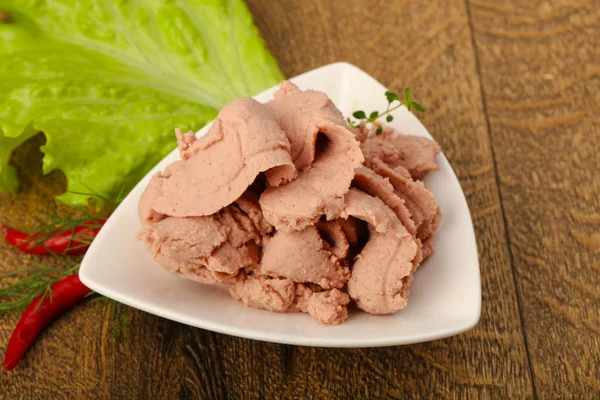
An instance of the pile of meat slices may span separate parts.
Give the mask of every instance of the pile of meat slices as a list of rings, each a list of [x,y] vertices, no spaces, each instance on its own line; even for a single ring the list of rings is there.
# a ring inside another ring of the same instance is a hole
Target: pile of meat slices
[[[193,132],[176,131],[181,158],[153,177],[139,202],[139,216],[143,226],[139,236],[160,265],[172,272],[204,284],[228,284],[232,296],[249,306],[279,312],[306,312],[322,323],[339,324],[347,319],[349,302],[371,314],[391,314],[405,307],[413,274],[422,261],[433,253],[432,239],[442,216],[433,195],[420,181],[428,171],[438,169],[434,158],[441,150],[436,143],[425,138],[396,134],[389,130],[380,135],[364,125],[357,129],[348,127],[341,113],[324,93],[300,90],[290,82],[283,82],[271,102],[264,104],[244,97],[224,107],[206,135],[197,139]]]

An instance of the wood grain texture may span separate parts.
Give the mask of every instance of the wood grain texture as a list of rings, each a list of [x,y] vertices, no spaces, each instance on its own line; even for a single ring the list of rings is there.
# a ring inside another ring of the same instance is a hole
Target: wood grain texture
[[[487,0],[470,1],[471,17],[480,64],[483,90],[509,238],[536,391],[540,398],[600,397],[600,1],[531,2],[507,1],[500,7]]]
[[[560,395],[589,396],[598,388],[598,271],[600,210],[598,206],[598,150],[598,75],[597,9],[571,1],[538,16],[533,5],[523,9],[509,2],[441,0],[426,2],[397,1],[368,5],[359,0],[322,2],[315,0],[282,1],[249,0],[258,27],[287,77],[337,60],[354,63],[396,91],[408,85],[428,111],[419,116],[440,144],[456,171],[468,199],[476,231],[481,265],[483,297],[482,319],[474,330],[456,337],[425,344],[375,349],[322,349],[263,343],[191,328],[132,309],[128,344],[111,342],[107,310],[94,313],[95,306],[88,301],[62,317],[46,331],[14,372],[0,372],[0,398],[213,398],[234,399],[323,398],[509,398],[551,397],[554,391]],[[21,173],[22,192],[16,195],[0,194],[0,222],[34,230],[39,212],[70,213],[51,200],[66,187],[60,173],[42,177],[38,147],[43,139],[35,137],[18,150],[13,158]],[[22,256],[0,242],[0,271],[12,270],[23,264]],[[18,317],[14,315],[0,318],[0,356]],[[555,34],[539,33],[547,23]],[[570,23],[579,24],[573,33]]]

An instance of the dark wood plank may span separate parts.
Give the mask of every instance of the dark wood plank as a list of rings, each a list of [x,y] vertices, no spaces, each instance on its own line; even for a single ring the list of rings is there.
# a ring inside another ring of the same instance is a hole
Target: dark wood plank
[[[510,242],[536,390],[540,398],[598,398],[600,394],[600,99],[600,1],[573,1],[556,3],[541,1],[507,1],[500,4],[486,0],[469,0],[477,50],[481,65],[483,88]]]
[[[123,398],[404,398],[437,397],[475,398],[479,397],[522,398],[532,397],[532,387],[490,146],[467,11],[463,1],[407,2],[378,3],[368,6],[357,0],[346,2],[293,1],[279,2],[252,0],[248,3],[266,40],[287,77],[330,62],[344,60],[356,64],[395,90],[410,85],[418,98],[429,110],[421,117],[452,162],[467,195],[477,234],[482,270],[483,306],[481,323],[471,332],[453,338],[419,345],[374,349],[319,349],[270,344],[235,338],[188,327],[132,310],[129,346],[111,342],[106,312],[93,314],[94,305],[86,303],[67,314],[46,331],[15,372],[0,374],[0,385],[8,398],[45,398],[49,397],[98,398],[115,396]],[[69,212],[52,204],[51,197],[62,189],[60,174],[44,178],[39,175],[39,159],[32,163],[32,143],[13,158],[24,179],[23,192],[17,195],[0,195],[0,221],[26,229],[35,227],[35,214],[41,211]],[[0,270],[10,270],[21,264],[17,253],[0,243]],[[0,321],[0,347],[6,343],[18,316],[9,316]]]

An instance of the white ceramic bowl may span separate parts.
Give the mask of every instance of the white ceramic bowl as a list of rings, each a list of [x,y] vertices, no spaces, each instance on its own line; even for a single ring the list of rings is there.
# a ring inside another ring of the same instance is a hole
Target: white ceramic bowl
[[[479,319],[481,304],[480,276],[475,238],[467,203],[458,181],[446,158],[440,154],[437,159],[441,171],[430,173],[425,180],[426,186],[434,193],[443,213],[443,218],[435,239],[435,253],[416,272],[407,307],[394,315],[375,316],[357,310],[350,313],[347,323],[337,326],[322,325],[307,314],[297,313],[280,314],[246,307],[229,296],[225,288],[198,284],[167,272],[154,261],[143,244],[135,240],[140,227],[137,215],[137,206],[140,196],[153,174],[180,157],[175,149],[141,180],[107,221],[85,256],[80,269],[80,277],[83,283],[98,293],[147,312],[189,325],[231,335],[264,341],[300,345],[335,347],[369,347],[407,344],[434,340],[458,334],[472,328]],[[302,89],[312,89],[325,92],[346,116],[356,109],[380,110],[385,108],[384,86],[360,69],[347,63],[334,63],[290,79]],[[394,115],[393,127],[405,133],[431,138],[430,134],[413,114],[401,107]],[[264,102],[271,99],[276,86],[254,97],[259,101]],[[199,134],[207,132],[208,124]]]

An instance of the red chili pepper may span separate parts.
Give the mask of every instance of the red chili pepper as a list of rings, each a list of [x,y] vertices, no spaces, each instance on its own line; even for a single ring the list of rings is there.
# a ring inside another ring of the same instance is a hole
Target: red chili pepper
[[[82,238],[90,241],[96,236],[101,227],[91,227],[100,224],[104,224],[105,220],[98,220],[84,223],[71,229],[54,231],[49,234],[40,233],[32,235],[28,235],[15,229],[1,225],[0,228],[7,241],[14,246],[27,253],[44,254],[78,254],[83,253],[89,248],[89,244],[81,242]],[[44,237],[49,237],[40,244],[40,240]]]
[[[27,308],[18,323],[11,337],[7,347],[4,362],[4,368],[9,371],[15,367],[43,329],[52,322],[55,318],[81,301],[91,290],[82,284],[77,274],[74,274],[52,285],[50,294],[38,296]]]

